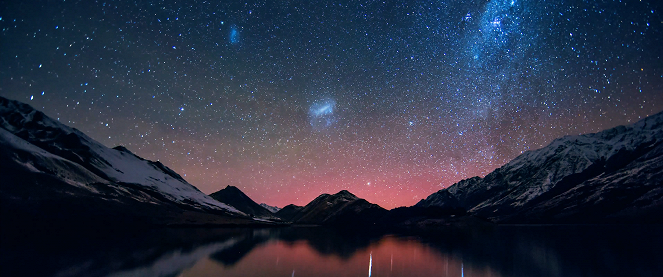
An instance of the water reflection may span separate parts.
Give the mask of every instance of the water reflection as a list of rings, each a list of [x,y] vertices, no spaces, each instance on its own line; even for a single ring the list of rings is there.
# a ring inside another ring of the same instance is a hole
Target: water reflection
[[[447,229],[407,236],[341,232],[320,228],[226,229],[161,229],[99,235],[70,233],[35,236],[20,234],[4,234],[0,251],[0,276],[506,276],[663,276],[662,226],[503,226],[478,229]]]
[[[279,240],[274,240],[255,248],[239,262],[231,266],[226,266],[210,258],[202,260],[191,268],[184,271],[180,276],[318,276],[461,276],[460,258],[443,255],[434,249],[426,246],[415,240],[389,236],[381,239],[365,248],[358,249],[350,257],[343,257],[335,255],[323,255],[305,241],[291,243]],[[482,274],[474,276],[499,276]]]

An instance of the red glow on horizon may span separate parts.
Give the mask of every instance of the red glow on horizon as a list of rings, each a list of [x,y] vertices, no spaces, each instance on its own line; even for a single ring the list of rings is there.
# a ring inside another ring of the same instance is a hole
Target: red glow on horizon
[[[210,194],[224,188],[228,185],[236,186],[257,203],[264,203],[281,208],[290,204],[304,206],[321,194],[334,194],[342,190],[347,190],[357,196],[386,209],[391,209],[404,206],[411,206],[435,192],[448,187],[461,180],[477,176],[483,176],[493,168],[480,169],[476,167],[463,173],[439,172],[430,170],[426,171],[422,170],[418,173],[411,173],[401,169],[394,169],[384,172],[372,172],[350,175],[337,172],[322,171],[318,173],[306,172],[281,172],[274,169],[260,173],[254,172],[247,173],[239,167],[227,170],[226,176],[213,178],[219,182],[196,185],[205,182],[196,178],[186,178],[189,182],[195,185],[205,193]],[[245,179],[250,174],[257,176],[253,180],[264,185],[248,184],[236,181]],[[205,175],[201,173],[193,176]]]

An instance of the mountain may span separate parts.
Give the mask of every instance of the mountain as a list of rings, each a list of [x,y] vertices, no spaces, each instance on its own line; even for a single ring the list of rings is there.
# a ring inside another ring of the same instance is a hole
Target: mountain
[[[227,187],[211,194],[209,196],[218,201],[224,203],[226,203],[232,206],[246,214],[257,217],[262,218],[275,218],[272,212],[261,206],[255,202],[240,190],[236,187],[232,186],[227,186]]]
[[[333,195],[327,194],[322,194],[298,211],[297,210],[288,221],[301,224],[313,224],[337,226],[353,226],[369,224],[375,220],[385,215],[387,211],[376,204],[372,204],[365,200],[359,198],[346,190],[343,190]],[[286,205],[277,215],[287,208],[291,207]]]
[[[260,203],[259,205],[264,208],[268,210],[272,213],[275,213],[279,211],[281,209],[275,206],[271,206],[265,203]]]
[[[304,207],[291,204],[284,207],[275,213],[275,215],[283,220],[288,222],[292,222],[294,218]]]
[[[162,224],[176,224],[190,222],[218,222],[222,216],[226,219],[246,218],[246,215],[233,207],[209,197],[187,182],[178,174],[161,163],[146,160],[137,156],[124,147],[108,148],[79,131],[54,120],[26,104],[0,97],[0,174],[3,180],[0,184],[0,195],[3,218],[39,217],[45,219],[74,219],[83,217],[92,220],[134,220],[138,222],[152,222]]]
[[[482,178],[476,177],[464,180],[437,192],[417,203],[417,207],[462,207],[474,215],[489,219],[494,222],[517,223],[602,223],[663,222],[663,136],[663,112],[643,119],[634,124],[617,127],[597,133],[563,137],[540,149],[526,152]]]

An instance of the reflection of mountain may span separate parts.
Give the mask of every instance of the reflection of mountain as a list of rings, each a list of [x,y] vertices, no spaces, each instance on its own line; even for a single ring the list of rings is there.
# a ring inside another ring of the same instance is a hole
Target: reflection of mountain
[[[532,223],[646,222],[663,222],[663,126],[663,113],[658,113],[629,126],[620,126],[597,133],[559,138],[544,148],[527,152],[482,178],[476,177],[461,181],[448,188],[435,193],[416,205],[422,207],[463,207],[473,214],[499,222]]]
[[[209,256],[211,259],[221,263],[225,266],[231,266],[243,259],[245,255],[249,254],[254,248],[270,240],[272,237],[269,230],[255,230],[253,231],[246,231],[240,236],[238,236],[239,242],[230,247],[218,251]]]
[[[230,239],[197,247],[190,251],[185,251],[177,250],[165,253],[157,259],[148,264],[124,270],[120,270],[107,276],[109,277],[140,276],[177,276],[180,272],[193,266],[200,260],[216,252],[237,246],[237,238],[230,238]]]
[[[209,257],[225,266],[231,266],[240,261],[254,249],[266,243],[271,240],[280,240],[290,243],[305,242],[319,253],[326,256],[335,256],[346,259],[352,256],[356,251],[366,248],[373,242],[380,238],[383,235],[376,233],[367,233],[341,232],[335,229],[330,229],[318,227],[288,227],[290,228],[264,229],[244,232],[241,236],[242,240],[230,247],[217,252]]]
[[[590,277],[609,276],[663,276],[663,264],[658,263],[661,257],[659,250],[663,245],[663,239],[658,234],[663,231],[661,226],[494,226],[485,228],[444,228],[415,237],[422,242],[420,248],[435,248],[442,257],[456,257],[465,263],[466,270],[488,268],[504,277],[537,276],[586,276]],[[242,257],[232,257],[232,264],[238,263],[257,246],[264,245],[267,238],[289,242],[304,241],[322,256],[347,260],[352,258],[357,252],[379,247],[384,238],[382,234],[365,234],[345,233],[325,228],[313,227],[311,228],[292,228],[266,229],[258,235],[246,236],[253,244],[245,244],[238,253]],[[229,248],[221,251],[227,255],[231,255]]]
[[[382,233],[374,233],[341,231],[333,229],[314,227],[308,228],[285,228],[279,231],[277,237],[280,240],[293,243],[299,241],[305,241],[321,255],[335,256],[342,258],[350,258],[356,251],[367,248],[373,242],[381,237]]]
[[[453,255],[461,258],[468,267],[483,268],[488,267],[504,276],[588,276],[592,277],[607,276],[663,276],[663,264],[659,263],[662,256],[659,251],[663,245],[663,238],[659,235],[663,230],[662,226],[652,225],[560,225],[558,226],[503,226],[481,229],[458,229],[440,230],[431,235],[423,236],[425,242],[445,255]]]
[[[208,257],[230,269],[237,268],[240,263],[262,266],[249,259],[253,250],[271,245],[267,242],[277,240],[292,243],[294,249],[303,242],[325,261],[325,259],[349,261],[359,252],[366,253],[378,248],[385,241],[382,234],[358,234],[317,227],[301,228],[287,227],[266,229],[192,229],[157,229],[123,233],[109,232],[102,235],[86,233],[47,234],[27,240],[23,234],[2,234],[3,245],[0,249],[0,276],[176,276]],[[599,226],[495,226],[484,228],[442,228],[430,233],[403,239],[411,250],[421,249],[422,253],[432,248],[439,252],[440,262],[451,257],[464,263],[467,277],[471,269],[488,269],[504,277],[529,276],[663,276],[660,251],[663,247],[663,226],[617,226],[603,225]],[[390,251],[402,251],[397,244],[391,244]],[[296,252],[279,252],[279,255],[296,255]],[[405,272],[399,275],[395,271],[393,276],[410,276]],[[470,276],[480,276],[480,270]]]
[[[2,242],[0,249],[0,276],[112,276],[175,276],[183,270],[190,267],[197,261],[223,249],[230,247],[239,242],[244,230],[228,228],[165,228],[90,230],[66,229],[53,229],[42,230],[37,234],[27,234],[21,230],[2,229],[0,235]]]

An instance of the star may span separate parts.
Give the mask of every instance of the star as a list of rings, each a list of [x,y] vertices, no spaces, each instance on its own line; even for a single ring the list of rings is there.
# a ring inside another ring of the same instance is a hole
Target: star
[[[631,122],[663,110],[663,64],[662,36],[658,2],[651,0],[618,2],[608,1],[601,5],[578,6],[560,2],[507,0],[430,2],[408,0],[377,5],[348,1],[334,3],[304,1],[294,6],[262,1],[222,1],[209,5],[183,0],[176,9],[166,4],[120,0],[113,3],[59,1],[45,9],[28,1],[10,1],[0,19],[0,96],[26,102],[110,147],[123,145],[144,159],[159,160],[207,194],[233,184],[257,201],[277,206],[306,204],[323,192],[334,193],[344,189],[386,208],[413,205],[422,196],[467,178],[485,175],[526,151],[541,148],[558,137],[598,131]]]

